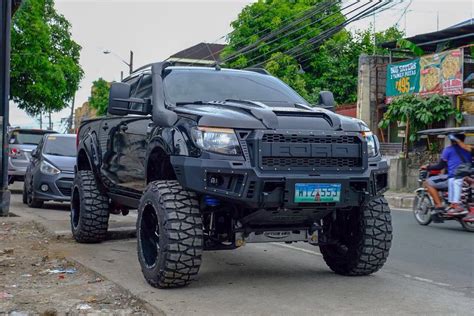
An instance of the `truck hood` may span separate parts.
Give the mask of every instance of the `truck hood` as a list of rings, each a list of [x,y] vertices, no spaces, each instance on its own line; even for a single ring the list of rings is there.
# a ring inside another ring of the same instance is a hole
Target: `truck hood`
[[[241,101],[225,101],[221,102],[213,102],[198,104],[187,104],[178,106],[174,109],[177,113],[191,115],[197,117],[198,125],[203,126],[224,127],[240,129],[281,129],[339,131],[356,132],[369,130],[367,125],[360,120],[336,114],[330,111],[321,108],[287,107],[270,107],[259,102]]]

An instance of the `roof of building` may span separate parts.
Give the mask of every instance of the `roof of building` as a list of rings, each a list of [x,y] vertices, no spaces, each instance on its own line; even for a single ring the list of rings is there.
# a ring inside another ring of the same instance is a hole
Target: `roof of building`
[[[472,43],[474,40],[474,24],[472,23],[472,19],[470,19],[450,27],[439,31],[422,34],[407,38],[406,39],[420,47],[426,52],[435,52],[438,45],[445,42],[449,42],[450,47],[460,47]],[[380,47],[391,49],[397,48],[397,41],[392,41],[390,42],[382,43]]]
[[[167,59],[170,61],[183,60],[190,61],[194,60],[195,61],[199,61],[201,60],[205,62],[207,61],[211,61],[213,62],[220,59],[219,57],[221,52],[226,46],[222,44],[206,43],[202,42],[200,43],[174,54]]]

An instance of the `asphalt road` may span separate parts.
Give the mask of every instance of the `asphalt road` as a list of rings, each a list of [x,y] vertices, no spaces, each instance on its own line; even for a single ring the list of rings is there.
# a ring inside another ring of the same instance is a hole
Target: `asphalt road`
[[[136,257],[136,239],[115,240],[93,245],[66,243],[64,248],[70,257],[110,279],[167,314],[174,315],[200,314],[213,315],[244,314],[270,315],[307,314],[398,314],[445,314],[471,315],[474,308],[474,234],[463,231],[458,223],[435,224],[425,227],[418,225],[410,212],[393,210],[394,240],[388,262],[382,270],[373,275],[365,277],[345,277],[336,275],[327,268],[317,248],[306,244],[250,244],[237,250],[229,251],[205,252],[198,280],[185,289],[161,290],[153,288],[144,281]],[[56,226],[64,231],[68,229],[67,211],[37,210],[29,213],[47,219],[57,215]],[[12,209],[24,209],[19,201],[20,196],[15,196]]]

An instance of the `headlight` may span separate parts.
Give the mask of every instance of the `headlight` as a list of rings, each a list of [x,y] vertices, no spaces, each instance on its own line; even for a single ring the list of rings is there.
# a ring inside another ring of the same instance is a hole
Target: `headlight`
[[[367,142],[368,156],[371,157],[376,157],[378,154],[378,140],[376,135],[375,135],[371,132],[363,132],[362,134],[366,140]]]
[[[192,128],[192,137],[196,145],[203,150],[227,155],[241,155],[241,150],[239,142],[233,129],[221,128],[200,127]]]
[[[50,175],[55,175],[60,173],[60,170],[51,164],[45,161],[42,161],[40,165],[40,170],[43,174]]]

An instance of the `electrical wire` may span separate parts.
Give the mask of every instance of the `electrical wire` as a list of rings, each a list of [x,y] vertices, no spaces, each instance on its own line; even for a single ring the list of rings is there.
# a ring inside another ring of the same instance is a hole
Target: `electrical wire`
[[[292,51],[296,48],[300,47],[301,45],[305,45],[310,41],[325,35],[330,30],[334,29],[334,27],[331,28],[323,31],[316,36],[312,38],[310,38],[307,42],[298,44],[287,51],[287,52],[291,52]],[[288,43],[285,43],[278,46],[268,52],[264,53],[267,55],[276,51],[282,47],[296,41],[301,39],[307,35],[308,34],[304,34],[294,39]],[[351,11],[345,14],[350,14],[358,10],[367,5],[367,3],[366,3]],[[254,62],[255,61],[261,58],[261,56],[257,56],[249,60],[248,63]],[[336,19],[333,19],[322,25],[322,27],[332,24],[332,22],[336,21]],[[341,25],[340,23],[338,26]]]
[[[375,4],[347,20],[347,21],[323,33],[329,33],[329,35],[321,36],[321,34],[309,40],[305,43],[298,45],[282,54],[292,56],[293,58],[297,58],[307,53],[303,51],[305,47],[318,43],[330,37],[338,32],[343,28],[349,24],[355,21],[365,18],[370,15],[379,13],[385,11],[384,7],[388,5],[390,2],[377,1],[379,2]],[[274,56],[269,59],[251,66],[249,67],[258,67],[266,63],[279,57],[280,56]],[[298,46],[304,46],[299,49]],[[389,9],[393,7],[393,5],[389,8]]]
[[[281,38],[274,38],[283,32],[290,30],[290,33],[284,35],[287,36],[297,31],[310,26],[306,25],[297,29],[291,30],[291,27],[295,26],[307,20],[320,13],[333,7],[342,1],[328,1],[310,10],[302,17],[287,24],[264,36],[255,42],[251,44],[240,49],[220,62],[227,62],[234,59],[244,53],[248,53],[253,51],[259,48],[258,45],[268,40],[272,40],[265,44],[269,44]],[[320,21],[323,18],[314,21],[310,24],[311,25]]]
[[[321,39],[325,39],[328,37],[325,37],[327,34],[337,28],[337,33],[341,29],[346,25],[348,21],[352,22],[353,17],[338,25],[324,31],[320,33],[316,36],[303,43],[299,44],[282,53],[287,54],[295,53],[299,51],[300,47],[304,48],[304,46],[311,44],[318,39],[323,38]],[[282,46],[287,45],[302,38],[308,34],[304,34],[303,36],[298,37],[287,43],[280,45],[266,53],[265,55],[272,53],[276,51],[282,47]],[[345,14],[347,15],[355,12],[366,6],[372,2],[367,2]],[[250,64],[255,61],[260,59],[264,55],[260,55],[249,60],[246,64]],[[354,16],[355,17],[363,13],[377,5],[382,1],[380,0],[376,4],[371,6],[367,9],[365,9],[359,13]],[[267,60],[262,62],[255,64],[249,67],[257,67],[271,60]],[[322,27],[331,24],[336,19],[334,19],[322,25]]]
[[[319,7],[314,8],[314,7],[301,12],[299,12],[287,18],[280,24],[284,25],[270,33],[276,32],[284,28],[287,28],[289,24],[296,25],[310,18],[318,13],[323,10],[319,9],[323,4],[324,6],[329,5],[328,9],[340,3],[342,1],[338,0],[334,2],[330,1],[324,3],[320,3]],[[230,56],[226,57],[226,61],[235,56],[239,57],[239,54],[248,53],[242,51],[252,48],[260,43],[263,39],[259,39],[258,41],[249,45],[243,47],[239,51],[234,53]],[[300,15],[302,16],[298,18],[298,23],[295,23],[295,21],[289,23],[285,25],[284,23]],[[237,46],[246,41],[248,39],[245,39],[233,44],[233,46]],[[266,31],[271,30],[270,26],[269,28],[259,31],[255,35],[261,34]],[[199,60],[200,61],[204,60],[212,56],[209,55]],[[317,12],[313,11],[318,8]],[[304,16],[309,15],[308,18]],[[269,34],[265,35],[266,38]],[[224,61],[219,62],[223,63]],[[357,1],[358,2],[361,0]],[[325,9],[327,8],[322,8]]]

